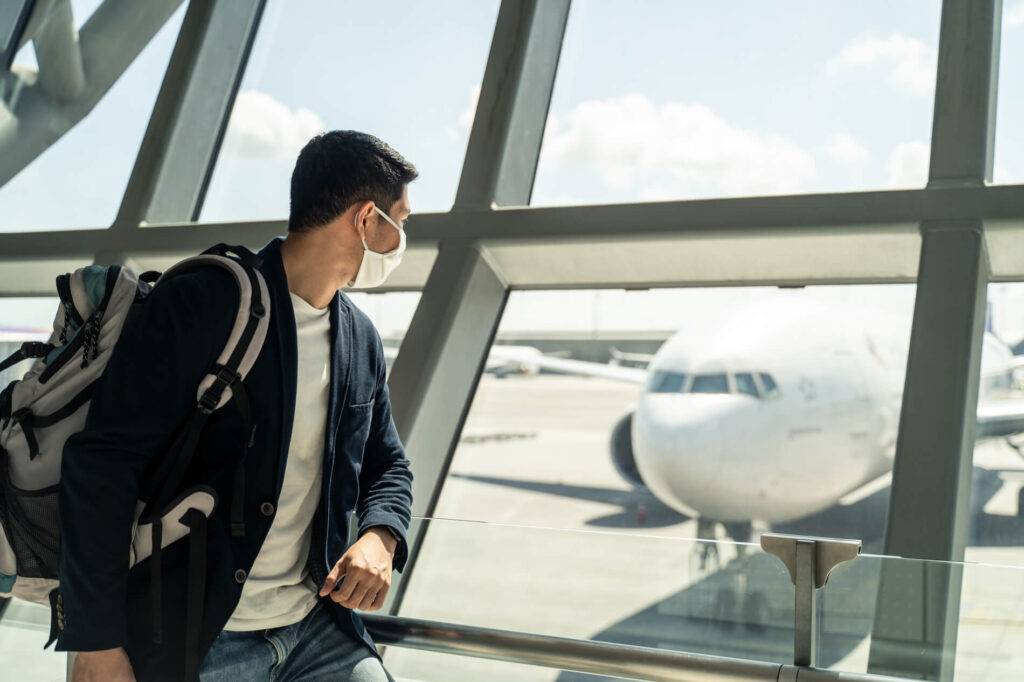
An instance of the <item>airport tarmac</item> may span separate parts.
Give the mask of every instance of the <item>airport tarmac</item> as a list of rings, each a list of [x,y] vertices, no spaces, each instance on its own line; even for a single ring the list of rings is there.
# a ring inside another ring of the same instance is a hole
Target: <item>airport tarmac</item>
[[[783,662],[792,662],[792,587],[780,563],[751,546],[738,561],[735,546],[719,531],[719,571],[709,559],[702,569],[696,541],[696,521],[665,507],[647,493],[632,490],[615,472],[608,453],[609,430],[637,397],[638,388],[602,379],[548,375],[499,377],[483,376],[400,614],[405,616],[520,631]],[[1024,541],[1008,547],[1003,539],[968,548],[967,561],[1004,564],[1009,567],[970,566],[965,570],[956,679],[982,682],[1015,679],[1024,668],[1024,599],[1024,557]],[[865,557],[835,575],[822,594],[821,665],[847,671],[866,671],[878,575],[883,560]],[[575,681],[612,679],[533,667],[392,648],[384,658],[395,677],[413,680]],[[853,506],[779,530],[864,539],[866,551],[880,552],[888,492],[884,490]],[[1016,495],[1021,483],[1013,479],[989,482],[985,510],[997,527],[1024,530],[1016,515]],[[980,446],[978,458],[1005,468],[1022,468],[1021,457],[1002,444]]]
[[[400,615],[518,631],[783,662],[792,661],[792,588],[781,564],[752,545],[741,559],[728,539],[720,535],[717,561],[696,551],[696,521],[663,506],[649,494],[632,490],[615,472],[608,453],[609,430],[636,398],[640,388],[602,379],[547,375],[498,377],[484,375],[435,514],[430,527]],[[1018,679],[1024,663],[1024,599],[1024,559],[1024,541],[1008,543],[1005,538],[1024,534],[1015,515],[1020,479],[987,479],[984,531],[998,530],[998,539],[968,548],[968,560],[1009,566],[970,566],[965,570],[956,680],[983,682]],[[864,558],[835,573],[822,595],[822,664],[841,670],[866,670],[879,560]],[[384,660],[398,682],[489,682],[609,680],[589,675],[389,647]],[[64,656],[40,650],[48,629],[47,611],[17,603],[0,624],[0,659],[15,680],[64,680]],[[886,500],[881,492],[842,514],[823,515],[817,522],[818,535],[857,537],[880,534]],[[986,461],[1005,468],[1021,467],[1020,457],[1005,446],[984,447]]]

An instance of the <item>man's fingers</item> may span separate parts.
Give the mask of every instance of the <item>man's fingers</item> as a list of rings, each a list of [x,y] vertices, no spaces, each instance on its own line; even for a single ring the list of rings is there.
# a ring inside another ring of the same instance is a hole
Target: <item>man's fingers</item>
[[[343,576],[342,567],[342,563],[340,560],[328,575],[324,583],[319,592],[319,596],[326,596],[332,592],[336,584],[340,581]]]
[[[364,579],[360,577],[360,572],[356,569],[349,568],[346,572],[346,579],[342,581],[339,587],[331,593],[331,597],[335,602],[342,603],[348,601]]]
[[[350,598],[345,601],[343,605],[347,608],[354,609],[359,608],[360,604],[367,598],[367,594],[372,599],[373,595],[367,581],[363,581],[353,593]]]
[[[368,590],[356,609],[366,611],[372,609],[374,604],[377,603],[378,592],[372,590]]]

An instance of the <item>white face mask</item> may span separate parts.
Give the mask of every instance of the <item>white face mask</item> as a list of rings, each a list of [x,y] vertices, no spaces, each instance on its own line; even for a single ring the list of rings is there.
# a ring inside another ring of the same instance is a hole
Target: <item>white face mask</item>
[[[348,285],[354,288],[374,288],[380,286],[400,263],[406,247],[406,236],[402,227],[396,223],[384,212],[374,205],[374,208],[378,214],[399,232],[400,242],[395,250],[385,253],[380,253],[370,250],[364,238],[362,240],[364,252],[362,261],[354,279]],[[358,221],[356,225],[358,230]]]

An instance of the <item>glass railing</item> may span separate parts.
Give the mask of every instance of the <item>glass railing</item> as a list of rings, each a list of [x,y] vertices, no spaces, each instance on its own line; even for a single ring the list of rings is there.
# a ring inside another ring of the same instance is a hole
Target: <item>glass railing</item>
[[[409,538],[421,532],[424,539],[397,616],[519,632],[788,664],[794,661],[794,586],[785,565],[758,545],[435,519],[414,519]],[[970,682],[1014,680],[1024,672],[1024,568],[974,564],[952,564],[863,555],[837,566],[816,596],[816,667],[839,671],[913,677],[943,665],[955,665],[955,679]],[[575,680],[619,679],[579,675],[523,665],[390,647],[384,658],[393,675],[412,679]],[[955,662],[951,654],[954,639],[942,635],[947,611],[955,624]],[[949,612],[944,593],[957,597]]]
[[[414,519],[408,538],[423,537],[396,616],[472,627],[791,665],[794,661],[794,585],[784,563],[758,545],[620,533],[569,530],[438,519]],[[836,567],[816,596],[816,667],[846,672],[883,674],[912,678],[952,666],[957,682],[993,682],[1024,678],[1024,567],[918,561],[863,554]],[[554,680],[568,682],[623,679],[563,671],[520,663],[424,651],[398,645],[385,648],[385,663],[396,680]],[[42,649],[49,630],[49,609],[15,600],[0,620],[0,679],[65,680],[66,655]]]

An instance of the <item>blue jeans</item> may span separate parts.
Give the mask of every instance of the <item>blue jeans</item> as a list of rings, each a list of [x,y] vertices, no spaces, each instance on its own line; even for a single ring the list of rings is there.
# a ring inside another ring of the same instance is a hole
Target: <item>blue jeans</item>
[[[395,682],[379,660],[364,644],[349,637],[336,626],[320,601],[302,621],[284,627],[252,631],[223,631],[214,642],[201,667],[200,682],[228,682],[265,680],[269,682],[316,681],[347,682]]]

